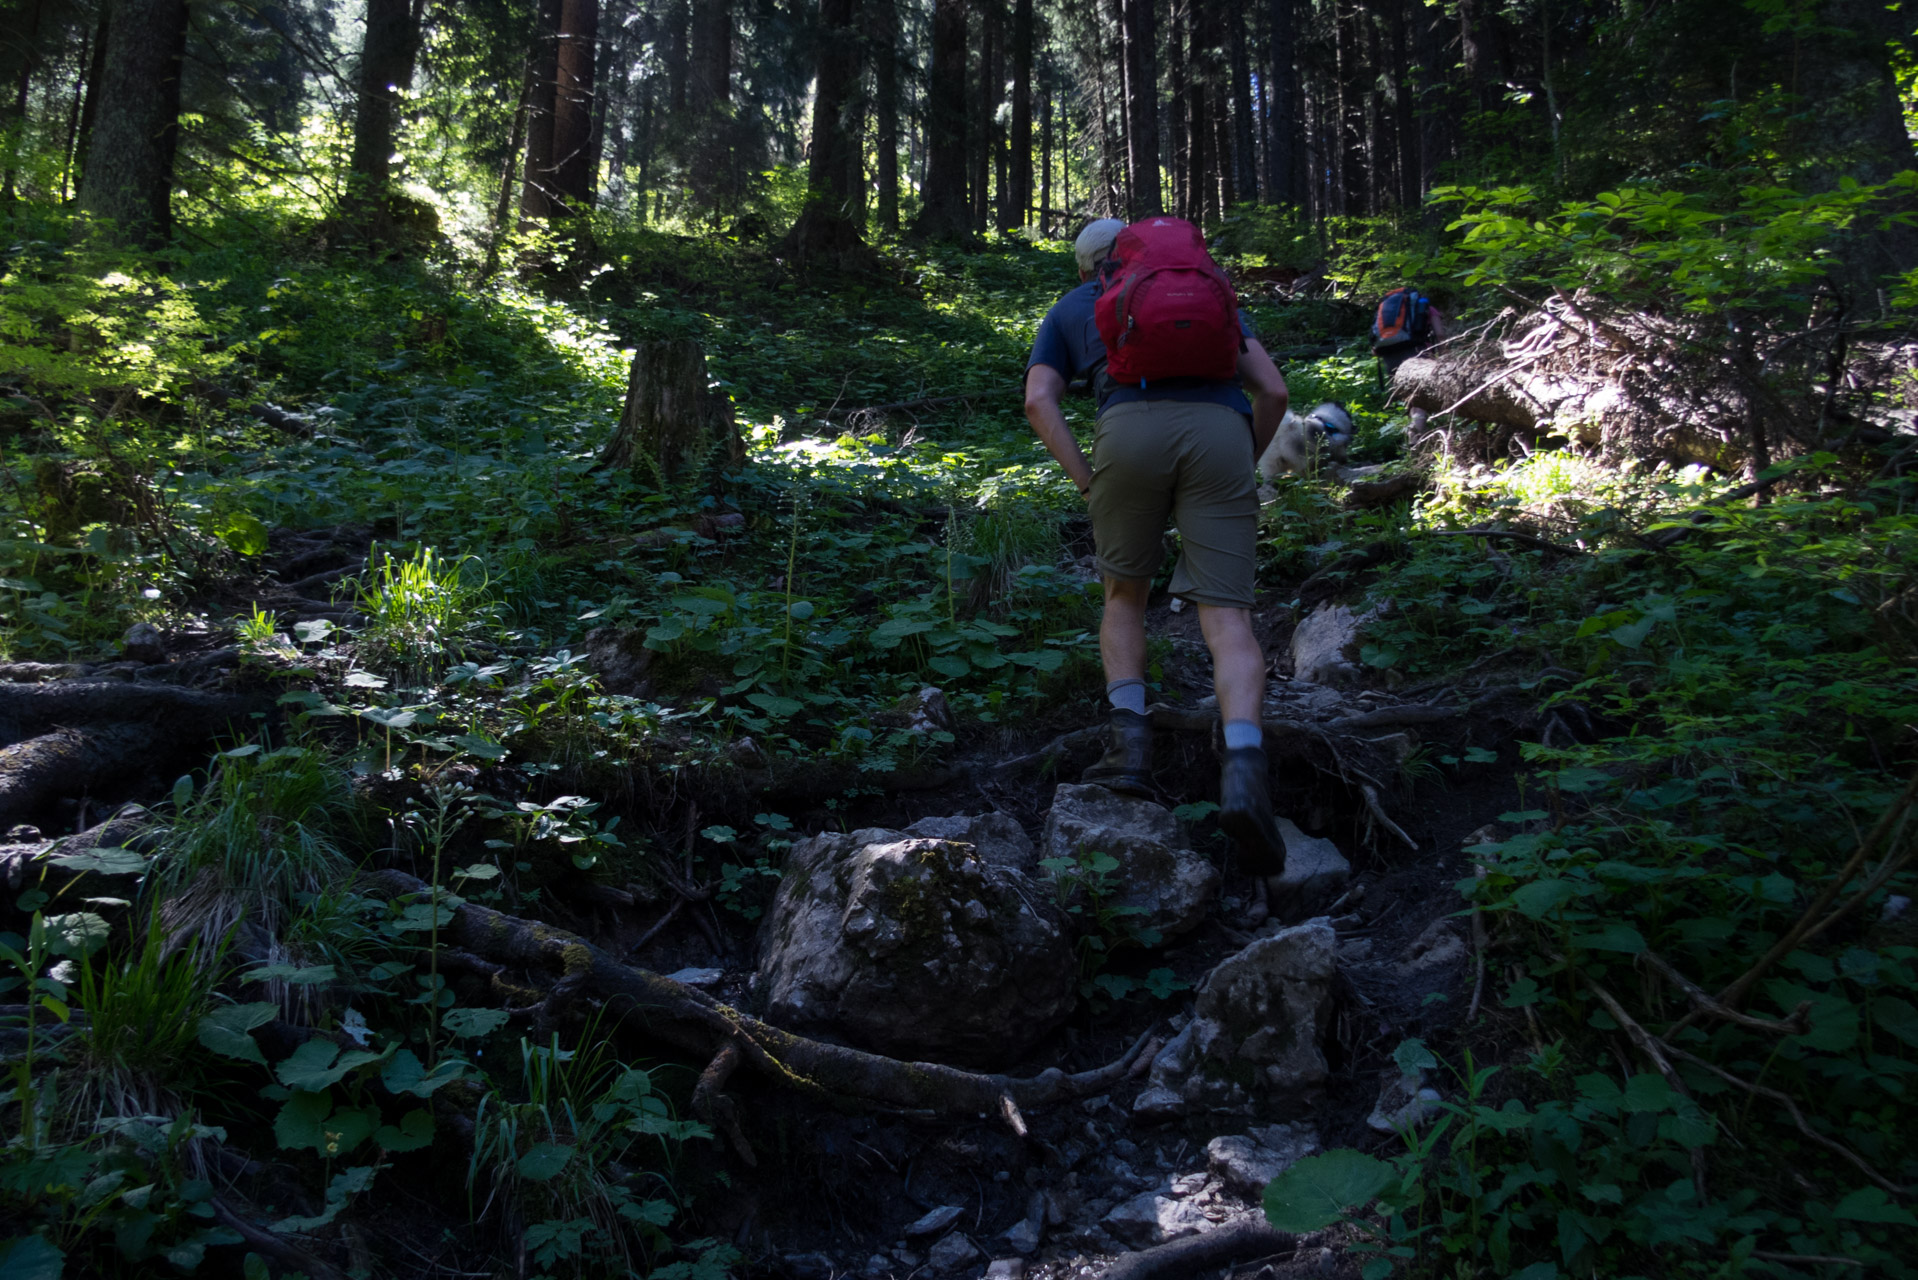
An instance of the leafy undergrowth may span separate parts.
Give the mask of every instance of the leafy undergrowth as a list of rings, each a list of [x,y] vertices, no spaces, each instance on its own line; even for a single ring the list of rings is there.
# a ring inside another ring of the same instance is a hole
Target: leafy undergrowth
[[[196,1268],[205,1249],[234,1243],[208,1169],[221,1145],[275,1156],[299,1186],[260,1191],[296,1235],[340,1217],[381,1224],[374,1188],[411,1184],[445,1211],[447,1265],[493,1266],[517,1237],[541,1274],[720,1275],[734,1255],[702,1235],[701,1200],[726,1195],[688,1119],[689,1071],[621,1059],[615,1027],[560,1041],[508,1027],[533,1002],[443,958],[438,934],[459,899],[562,920],[586,888],[640,894],[702,875],[731,924],[751,924],[794,837],[846,819],[863,797],[985,739],[1083,724],[1097,703],[1096,592],[1076,563],[1090,548],[1076,498],[1024,428],[1015,381],[1034,325],[1072,274],[1056,247],[897,253],[892,276],[823,286],[795,282],[761,252],[605,225],[601,269],[544,293],[503,278],[477,285],[454,264],[319,262],[226,226],[168,268],[103,255],[24,215],[0,287],[0,376],[7,384],[0,639],[12,660],[99,660],[134,621],[242,649],[244,680],[281,688],[285,723],[256,729],[161,801],[148,847],[78,855],[68,870],[143,876],[123,905],[20,898],[32,922],[6,956],[24,990],[24,1052],[9,1059],[19,1124],[0,1182],[6,1214],[27,1229],[0,1264],[27,1268],[59,1252],[94,1269]],[[1913,936],[1888,903],[1912,895],[1902,791],[1918,694],[1918,527],[1905,481],[1869,482],[1854,460],[1804,459],[1767,507],[1718,506],[1662,551],[1646,540],[1720,491],[1709,479],[1545,451],[1501,469],[1437,463],[1423,505],[1351,512],[1328,483],[1285,479],[1264,518],[1261,577],[1281,597],[1350,550],[1385,548],[1343,591],[1369,607],[1367,679],[1406,690],[1496,669],[1546,704],[1519,778],[1528,799],[1469,851],[1482,870],[1458,890],[1486,932],[1481,1015],[1448,1040],[1402,1047],[1401,1065],[1437,1071],[1447,1113],[1391,1157],[1334,1152],[1273,1191],[1274,1218],[1304,1229],[1340,1218],[1380,1252],[1367,1274],[1804,1274],[1785,1255],[1841,1255],[1898,1276],[1914,1160],[1906,1093],[1918,1043]],[[740,409],[748,463],[665,491],[596,465],[624,392],[627,339],[696,336]],[[1336,308],[1260,306],[1268,340],[1347,345],[1289,373],[1297,403],[1346,400],[1361,430],[1352,462],[1403,463],[1403,428]],[[332,588],[352,616],[275,617],[276,531],[346,527],[375,540],[364,570]],[[416,901],[362,896],[347,875],[365,862],[406,866],[437,887]],[[1564,553],[1454,534],[1490,518],[1564,544]],[[1098,1003],[1169,993],[1128,979],[1087,966]],[[630,677],[611,690],[586,653],[624,635]],[[842,432],[852,408],[987,393],[986,398],[905,409]],[[1485,761],[1415,755],[1406,768],[1448,784]],[[951,727],[912,723],[925,685],[942,689]],[[768,797],[801,766],[814,770],[801,806]]]
[[[1413,537],[1407,557],[1366,587],[1389,611],[1370,631],[1369,662],[1416,676],[1446,669],[1440,654],[1469,651],[1544,670],[1552,692],[1542,741],[1525,746],[1528,807],[1507,814],[1466,852],[1478,869],[1458,892],[1485,932],[1484,1017],[1437,1057],[1416,1041],[1401,1047],[1401,1066],[1434,1070],[1447,1097],[1437,1121],[1388,1160],[1346,1150],[1302,1163],[1268,1190],[1269,1213],[1279,1225],[1313,1230],[1377,1199],[1377,1212],[1350,1217],[1375,1277],[1404,1265],[1424,1274],[1607,1275],[1805,1274],[1806,1259],[1841,1257],[1890,1275],[1909,1275],[1907,1189],[1918,1175],[1908,1091],[1918,1068],[1918,942],[1903,911],[1912,895],[1911,726],[1918,717],[1918,531],[1907,481],[1858,483],[1831,459],[1809,458],[1798,475],[1801,492],[1758,509],[1718,507],[1665,552],[1592,538],[1593,553],[1569,557],[1473,540]],[[1538,460],[1482,480],[1475,503],[1434,506],[1439,519],[1495,514],[1535,495]]]

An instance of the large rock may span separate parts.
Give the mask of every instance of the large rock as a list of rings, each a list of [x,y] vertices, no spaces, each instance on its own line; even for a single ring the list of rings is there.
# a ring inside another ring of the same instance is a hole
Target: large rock
[[[1037,848],[1018,822],[1005,813],[990,812],[974,816],[951,816],[922,818],[904,829],[908,834],[958,842],[972,845],[980,858],[989,864],[1031,874],[1037,863]]]
[[[1320,1151],[1318,1136],[1309,1126],[1280,1124],[1250,1130],[1247,1134],[1214,1137],[1207,1145],[1208,1170],[1228,1191],[1246,1201],[1259,1203],[1266,1184],[1300,1160]]]
[[[1350,879],[1351,865],[1331,840],[1307,835],[1288,819],[1280,817],[1277,822],[1286,852],[1285,871],[1280,875],[1267,878],[1269,911],[1273,917],[1292,922],[1303,920],[1328,905],[1343,891]]]
[[[758,986],[771,1019],[782,1026],[827,1030],[865,1048],[893,1055],[994,1066],[1013,1061],[1065,1019],[1074,1007],[1078,974],[1075,953],[1049,892],[1019,872],[986,862],[971,845],[880,829],[818,835],[793,847],[780,889],[764,924]]]
[[[1327,603],[1315,610],[1294,631],[1291,642],[1294,680],[1308,684],[1335,685],[1355,681],[1360,674],[1354,650],[1362,627],[1373,615],[1355,615],[1351,609],[1341,604]]]
[[[1292,1091],[1324,1081],[1328,1068],[1320,1045],[1332,1012],[1332,986],[1336,973],[1336,932],[1325,922],[1317,919],[1257,940],[1216,966],[1202,983],[1191,1020],[1154,1058],[1147,1092],[1162,1115],[1170,1094],[1180,1099],[1187,1110],[1244,1108],[1250,1101],[1248,1086],[1275,1092]]]
[[[1104,1216],[1100,1225],[1115,1238],[1136,1248],[1146,1248],[1207,1230],[1214,1225],[1196,1204],[1158,1192],[1147,1192],[1120,1203]]]
[[[1112,904],[1140,909],[1124,919],[1132,926],[1155,930],[1167,938],[1195,929],[1218,892],[1222,875],[1208,860],[1186,847],[1176,819],[1162,805],[1112,792],[1101,786],[1065,784],[1057,787],[1040,848],[1046,858],[1078,859],[1084,854],[1104,852],[1120,864],[1112,874],[1114,889]]]

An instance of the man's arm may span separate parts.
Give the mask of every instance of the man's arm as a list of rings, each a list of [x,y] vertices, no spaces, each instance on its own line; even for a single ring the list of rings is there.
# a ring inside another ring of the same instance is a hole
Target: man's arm
[[[1039,363],[1028,368],[1025,386],[1025,412],[1033,431],[1083,495],[1088,492],[1091,481],[1091,468],[1062,412],[1060,398],[1066,386],[1066,379],[1060,371],[1049,364]]]
[[[1254,395],[1253,428],[1255,458],[1262,456],[1274,437],[1283,419],[1289,404],[1289,391],[1280,371],[1257,339],[1248,338],[1238,361],[1238,372],[1242,382]],[[1028,390],[1028,412],[1030,417],[1031,394]]]

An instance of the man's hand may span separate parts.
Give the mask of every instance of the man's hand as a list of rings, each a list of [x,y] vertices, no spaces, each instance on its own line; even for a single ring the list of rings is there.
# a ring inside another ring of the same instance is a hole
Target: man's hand
[[[1243,384],[1254,394],[1253,430],[1255,459],[1262,456],[1276,434],[1289,405],[1289,391],[1281,373],[1269,355],[1256,339],[1249,339],[1238,361],[1238,371]]]
[[[1091,480],[1091,467],[1063,415],[1059,401],[1067,383],[1060,371],[1047,364],[1034,364],[1028,371],[1025,386],[1025,412],[1032,429],[1051,455],[1062,467],[1084,497],[1089,491]]]

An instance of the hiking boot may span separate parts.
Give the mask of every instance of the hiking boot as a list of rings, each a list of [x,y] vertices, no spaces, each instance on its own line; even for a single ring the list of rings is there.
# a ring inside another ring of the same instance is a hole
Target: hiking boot
[[[1285,849],[1274,818],[1268,790],[1266,757],[1262,747],[1247,747],[1223,752],[1219,824],[1237,845],[1239,869],[1248,874],[1261,877],[1282,874],[1285,866]]]
[[[1108,736],[1109,748],[1105,756],[1082,774],[1081,782],[1098,784],[1116,792],[1150,799],[1154,793],[1151,778],[1153,736],[1149,716],[1114,707],[1110,712]]]

